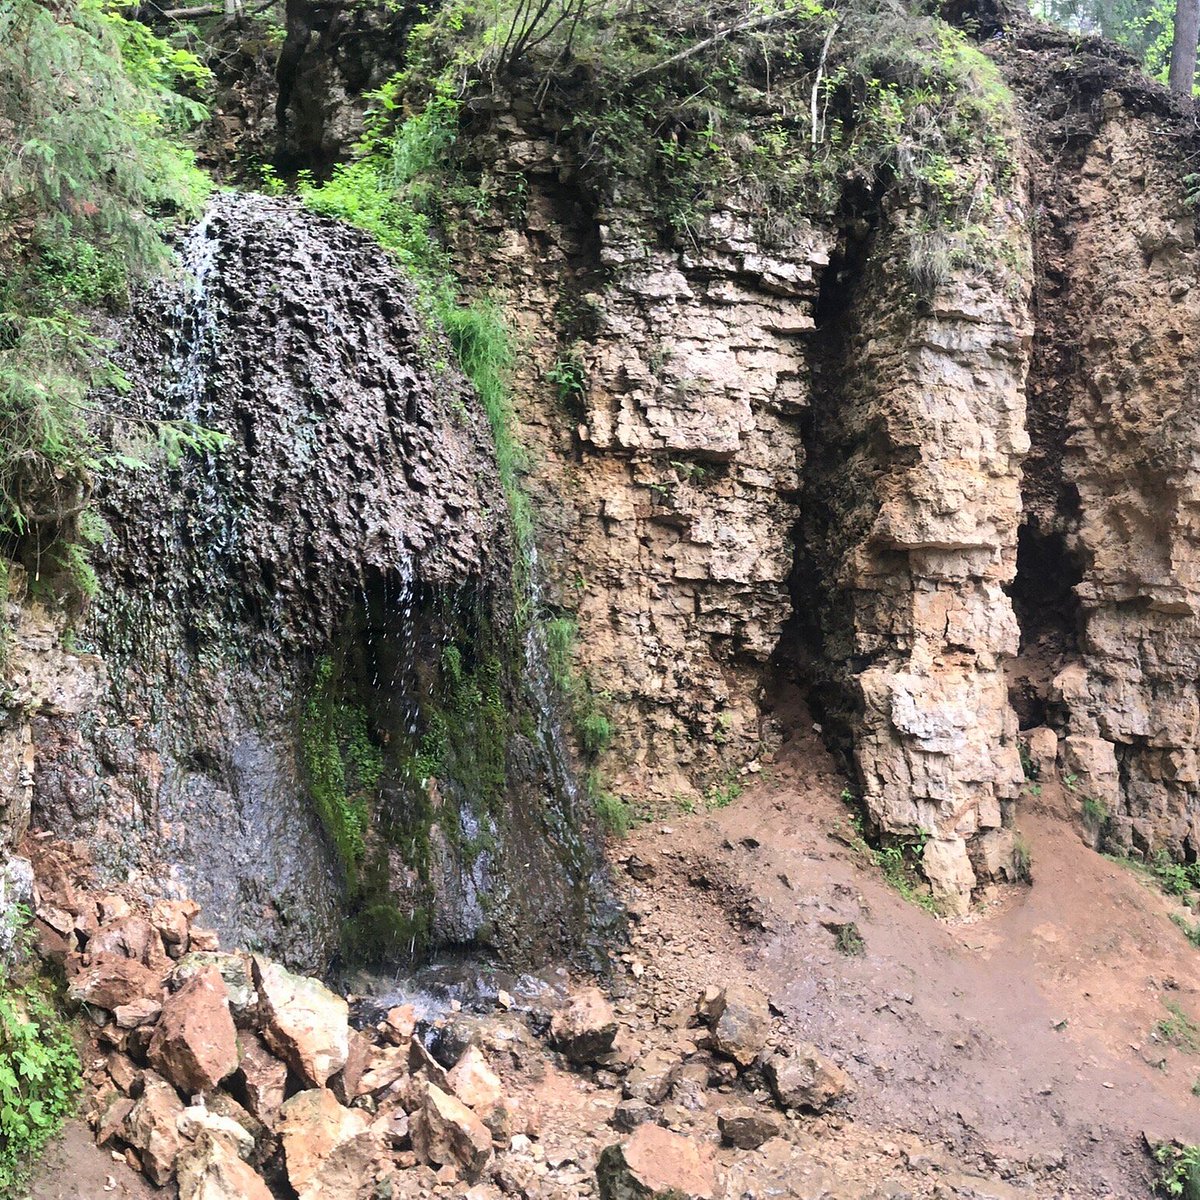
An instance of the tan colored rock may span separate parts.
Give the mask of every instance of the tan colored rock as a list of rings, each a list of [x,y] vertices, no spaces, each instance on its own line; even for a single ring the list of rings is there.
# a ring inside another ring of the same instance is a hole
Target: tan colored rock
[[[326,1197],[330,1200],[351,1200],[358,1195],[357,1188],[379,1142],[369,1131],[369,1118],[362,1110],[344,1108],[329,1089],[312,1089],[291,1097],[282,1108],[277,1127],[282,1142],[289,1183],[303,1200]],[[352,1189],[339,1192],[334,1187]]]
[[[405,1079],[410,1071],[411,1056],[408,1048],[397,1046],[371,1046],[368,1051],[365,1068],[357,1086],[357,1094],[362,1095],[379,1093]]]
[[[854,1092],[852,1080],[844,1071],[810,1044],[801,1043],[789,1048],[788,1054],[777,1050],[763,1062],[763,1074],[777,1102],[781,1107],[821,1112],[839,1099]]]
[[[162,1001],[159,996],[136,999],[127,1004],[118,1005],[113,1011],[116,1024],[123,1029],[131,1029],[156,1023],[162,1011]]]
[[[192,948],[175,963],[169,977],[169,988],[176,990],[196,975],[213,967],[217,969],[225,983],[231,1012],[238,1028],[250,1028],[258,1025],[258,994],[251,977],[251,964],[249,956],[238,951],[230,952],[208,951]]]
[[[147,919],[138,915],[131,915],[120,920],[101,926],[88,942],[87,956],[90,960],[102,955],[115,955],[135,959],[158,973],[163,974],[169,963],[160,935]]]
[[[612,1050],[618,1027],[612,1007],[598,988],[590,987],[577,992],[571,999],[567,1008],[554,1014],[551,1021],[550,1038],[552,1045],[574,1063],[585,1064],[594,1062]]]
[[[499,1078],[489,1065],[481,1050],[475,1046],[469,1046],[449,1073],[448,1080],[452,1092],[459,1100],[477,1113],[489,1112],[504,1100],[503,1086]]]
[[[149,1179],[159,1186],[165,1185],[174,1175],[176,1158],[183,1144],[177,1121],[184,1108],[174,1088],[164,1080],[152,1074],[146,1077],[142,1093],[132,1107],[121,1135],[138,1153],[142,1168]]]
[[[255,1150],[255,1141],[252,1135],[234,1119],[209,1110],[204,1104],[184,1107],[177,1120],[178,1131],[188,1140],[195,1141],[204,1133],[224,1139],[235,1148],[239,1157],[247,1161]]]
[[[120,1092],[128,1096],[133,1095],[140,1089],[142,1073],[129,1057],[117,1051],[108,1056],[107,1069],[110,1077]]]
[[[416,1015],[414,1007],[409,1003],[389,1010],[382,1025],[383,1038],[395,1045],[407,1045],[414,1035],[416,1024]]]
[[[238,1074],[248,1110],[258,1119],[269,1126],[273,1124],[285,1097],[287,1077],[287,1065],[272,1054],[264,1042],[254,1033],[243,1031],[238,1036],[239,1059]]]
[[[265,1182],[239,1155],[234,1143],[228,1137],[202,1129],[191,1145],[181,1151],[177,1161],[179,1200],[274,1200]]]
[[[600,1153],[596,1173],[601,1200],[714,1200],[719,1190],[715,1167],[707,1148],[688,1138],[651,1124],[642,1124],[624,1141],[607,1147]]]
[[[448,1094],[433,1084],[426,1084],[424,1103],[410,1115],[410,1132],[413,1148],[419,1161],[440,1166],[451,1165],[458,1169],[468,1181],[477,1180],[492,1160],[492,1136],[480,1118],[455,1097]]]
[[[98,1146],[103,1146],[116,1135],[124,1136],[127,1119],[133,1108],[135,1101],[129,1097],[113,1094],[100,1110],[96,1124],[95,1141]]]
[[[148,1048],[148,1057],[154,1068],[188,1095],[210,1091],[238,1068],[237,1038],[223,978],[215,968],[209,968],[192,978],[164,1002],[163,1011]]]
[[[623,1086],[624,1098],[643,1101],[650,1105],[660,1105],[667,1096],[680,1073],[683,1059],[677,1052],[668,1048],[656,1048],[643,1055],[627,1074]]]
[[[765,1047],[771,1031],[771,1020],[767,998],[755,988],[742,984],[730,984],[724,988],[718,1014],[711,1027],[712,1048],[744,1068],[752,1064]]]
[[[190,900],[160,900],[153,905],[150,914],[150,923],[159,934],[168,953],[174,958],[178,958],[188,950],[190,923],[200,911],[199,905]]]
[[[317,980],[292,974],[280,965],[256,956],[253,961],[253,975],[260,999],[264,1039],[267,1045],[288,1063],[302,1080],[321,1089],[331,1076],[345,1065],[349,1052],[348,1005],[342,997],[336,995]]]

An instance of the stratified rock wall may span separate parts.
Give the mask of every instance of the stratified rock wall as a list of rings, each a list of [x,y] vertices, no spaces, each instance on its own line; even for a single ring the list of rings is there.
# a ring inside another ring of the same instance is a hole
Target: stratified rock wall
[[[850,296],[831,295],[820,333],[826,344],[814,385],[814,414],[798,574],[798,607],[817,613],[818,674],[834,686],[824,705],[851,745],[869,815],[885,834],[925,831],[924,865],[933,885],[951,907],[960,907],[977,883],[965,841],[998,829],[1023,780],[1003,663],[1017,651],[1017,626],[1005,588],[1014,576],[1021,459],[1027,449],[1023,393],[1030,328],[1027,285],[998,255],[1003,246],[1029,261],[1023,209],[1016,201],[997,211],[977,266],[934,281],[927,298],[913,305],[911,260],[921,211],[888,210],[838,287]]]
[[[1077,571],[1076,645],[1060,658],[1048,698],[1051,721],[1062,735],[1060,765],[1079,797],[1099,801],[1110,818],[1108,840],[1122,849],[1195,857],[1200,850],[1199,676],[1200,670],[1200,417],[1196,355],[1200,316],[1196,216],[1184,177],[1196,144],[1193,122],[1102,43],[1079,47],[1055,37],[1031,35],[1005,52],[1005,63],[1043,136],[1030,142],[1040,154],[1038,214],[1045,249],[1039,287],[1046,300],[1031,395],[1042,429],[1034,436],[1038,474],[1031,480],[1029,521],[1064,534],[1063,547],[1077,565],[1050,563],[1048,570]]]
[[[499,287],[520,334],[523,353],[515,391],[523,438],[531,450],[531,487],[540,524],[541,560],[552,600],[578,617],[581,663],[601,692],[616,728],[613,751],[604,762],[609,783],[628,794],[687,797],[727,781],[775,740],[761,708],[765,669],[791,612],[787,589],[804,456],[800,426],[810,390],[808,352],[818,280],[835,234],[800,216],[775,244],[763,241],[753,209],[727,203],[696,224],[686,246],[664,246],[651,201],[633,181],[602,208],[561,183],[560,172],[575,173],[546,135],[501,118],[475,148],[506,188],[522,194],[524,210],[516,223],[497,213],[479,241],[460,248],[461,268],[484,289]],[[581,369],[577,388],[556,383],[555,370],[573,362]]]

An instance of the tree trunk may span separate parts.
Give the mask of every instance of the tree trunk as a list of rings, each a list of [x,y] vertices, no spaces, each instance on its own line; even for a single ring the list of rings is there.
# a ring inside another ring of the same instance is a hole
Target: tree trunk
[[[1169,87],[1173,94],[1191,97],[1196,68],[1198,39],[1200,35],[1200,0],[1176,0],[1173,42],[1169,72]]]

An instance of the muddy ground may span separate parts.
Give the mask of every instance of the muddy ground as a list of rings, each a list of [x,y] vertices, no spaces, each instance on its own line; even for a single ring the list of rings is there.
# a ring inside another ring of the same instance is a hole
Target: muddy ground
[[[772,998],[781,1036],[814,1042],[853,1076],[855,1095],[830,1115],[789,1119],[786,1134],[753,1151],[719,1150],[729,1196],[836,1200],[972,1197],[1149,1196],[1154,1173],[1144,1136],[1200,1143],[1200,1058],[1155,1032],[1171,1006],[1200,1019],[1200,956],[1169,917],[1181,908],[1142,874],[1097,854],[1084,843],[1074,797],[1052,781],[1022,801],[1018,827],[1032,853],[1033,884],[995,890],[979,911],[957,922],[938,919],[891,888],[855,836],[841,775],[805,725],[737,801],[720,810],[659,818],[612,845],[613,870],[631,915],[629,945],[616,951],[609,988],[627,1036],[646,1048],[687,1043],[696,994],[706,985],[749,981]],[[619,1137],[607,1122],[622,1093],[617,1075],[569,1071],[547,1051],[528,1055],[504,1073],[507,1086],[534,1099],[544,1116],[530,1171],[544,1197],[590,1196],[598,1151]],[[73,1125],[47,1158],[32,1194],[36,1200],[164,1197]],[[715,1110],[736,1096],[702,1085],[663,1106],[671,1128],[716,1143]],[[439,1195],[465,1195],[465,1183],[436,1188]],[[503,1177],[479,1195],[503,1194]],[[842,933],[852,921],[862,943]]]

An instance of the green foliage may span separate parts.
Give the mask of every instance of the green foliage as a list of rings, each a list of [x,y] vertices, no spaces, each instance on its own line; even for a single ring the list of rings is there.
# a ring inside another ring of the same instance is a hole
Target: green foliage
[[[1032,881],[1032,854],[1029,845],[1025,839],[1019,835],[1014,836],[1012,865],[1016,882],[1028,884]]]
[[[1141,61],[1147,74],[1162,83],[1166,82],[1174,28],[1175,0],[1108,0],[1036,0],[1032,7],[1033,14],[1081,35],[1098,34],[1123,44]]]
[[[0,983],[0,1195],[14,1194],[31,1160],[56,1132],[71,1108],[81,1083],[80,1065],[69,1030],[59,1020],[47,994],[35,984],[18,985]]]
[[[91,394],[103,385],[121,393],[124,379],[107,363],[107,345],[94,333],[88,309],[121,305],[132,283],[165,264],[168,253],[161,234],[170,221],[197,213],[209,186],[178,134],[205,111],[178,90],[204,83],[208,72],[192,55],[179,51],[102,0],[73,0],[53,6],[30,0],[12,0],[0,7],[0,286],[0,529],[9,542],[33,532],[42,554],[60,537],[73,541],[75,521],[86,506],[95,473],[128,464],[101,441],[89,419],[95,410]],[[79,544],[60,551],[70,572],[90,584]],[[185,442],[198,435],[182,423],[172,435]]]
[[[592,795],[593,807],[605,831],[615,837],[625,836],[632,827],[635,815],[627,802],[607,791],[598,788]]]
[[[1153,1158],[1160,1168],[1159,1178],[1155,1181],[1155,1189],[1159,1194],[1169,1197],[1180,1197],[1184,1200],[1200,1200],[1200,1146],[1192,1144],[1180,1145],[1171,1143],[1159,1145],[1153,1149]]]
[[[604,697],[594,691],[585,672],[580,670],[575,659],[575,647],[578,631],[576,620],[567,616],[558,616],[544,621],[542,625],[543,639],[552,681],[568,703],[577,745],[586,759],[593,761],[601,757],[611,742],[613,731],[612,723],[603,708]]]
[[[348,919],[343,929],[342,950],[349,961],[369,966],[381,967],[414,958],[428,944],[431,931],[429,911],[418,906],[406,915],[390,902],[379,901],[367,905]]]
[[[1200,1053],[1200,1026],[1186,1014],[1178,1003],[1169,1001],[1165,1004],[1171,1016],[1162,1019],[1156,1024],[1154,1032],[1159,1039],[1172,1045],[1184,1052],[1190,1054]]]
[[[720,780],[712,784],[704,793],[704,799],[709,808],[723,808],[738,800],[745,789],[733,770],[725,773]]]
[[[1182,914],[1173,913],[1170,918],[1180,929],[1191,944],[1195,947],[1200,948],[1200,922],[1194,923],[1190,922]]]
[[[313,804],[324,829],[335,847],[353,893],[358,887],[359,869],[366,853],[365,837],[370,817],[372,797],[384,768],[381,751],[371,738],[365,709],[343,698],[333,661],[328,657],[320,659],[315,666],[310,693],[302,709],[300,727],[300,748]]]
[[[587,378],[586,370],[576,351],[562,353],[547,372],[547,378],[555,387],[560,401],[566,404],[578,404],[586,394]]]
[[[852,957],[863,956],[866,951],[866,944],[856,923],[851,921],[830,926],[834,932],[835,946],[839,952]]]

